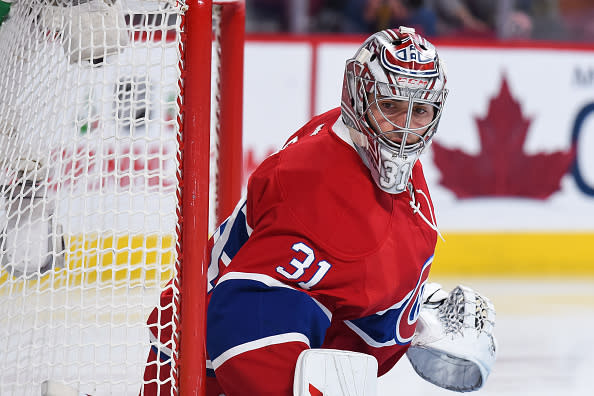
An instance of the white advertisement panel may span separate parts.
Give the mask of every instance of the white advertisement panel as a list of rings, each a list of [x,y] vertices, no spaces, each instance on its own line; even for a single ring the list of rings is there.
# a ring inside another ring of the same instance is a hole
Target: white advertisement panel
[[[594,231],[594,158],[586,154],[594,148],[594,111],[587,106],[594,106],[594,51],[516,48],[457,48],[443,45],[439,51],[447,66],[450,94],[435,142],[422,160],[427,176],[430,180],[441,227],[447,231]],[[320,113],[339,105],[344,62],[357,48],[356,44],[324,44],[319,46],[315,97],[304,97],[303,85],[307,86],[309,67],[303,64],[303,57],[294,51],[296,62],[283,55],[277,64],[283,72],[275,83],[267,72],[271,65],[262,70],[250,64],[263,58],[249,59],[255,52],[249,42],[246,53],[246,79],[245,152],[249,155],[267,153],[281,146],[282,141],[309,118],[304,112],[304,100],[315,100],[315,112]],[[249,81],[265,81],[275,94],[260,85],[253,87]],[[287,81],[295,81],[293,88],[287,89]],[[274,54],[278,42],[268,48]],[[262,114],[258,122],[254,122],[255,113]],[[258,51],[264,51],[265,45],[259,42]],[[258,70],[267,75],[256,76]],[[273,111],[266,111],[269,102]],[[440,160],[446,154],[449,161]]]

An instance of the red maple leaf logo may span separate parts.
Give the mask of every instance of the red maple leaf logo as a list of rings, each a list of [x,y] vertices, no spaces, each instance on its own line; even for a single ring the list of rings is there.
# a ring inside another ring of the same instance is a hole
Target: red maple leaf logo
[[[531,120],[523,116],[520,104],[511,95],[507,80],[504,75],[498,96],[490,100],[488,112],[485,118],[475,118],[480,137],[481,152],[475,156],[466,153],[459,149],[449,149],[437,143],[433,144],[434,160],[442,175],[441,184],[452,191],[459,198],[494,196],[520,197],[539,199],[545,199],[560,189],[560,179],[567,173],[575,158],[575,146],[568,150],[549,153],[539,153],[535,155],[525,155],[523,148]]]

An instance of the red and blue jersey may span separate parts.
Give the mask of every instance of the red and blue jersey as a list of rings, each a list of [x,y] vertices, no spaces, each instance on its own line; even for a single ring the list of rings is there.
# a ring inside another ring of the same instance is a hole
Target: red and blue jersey
[[[207,395],[219,395],[222,390],[227,396],[246,395],[291,395],[296,358],[305,348],[333,348],[368,353],[378,358],[380,376],[390,370],[405,352],[414,334],[422,290],[431,266],[436,240],[436,232],[410,205],[421,202],[420,212],[427,218],[433,218],[433,210],[420,162],[416,163],[411,180],[411,191],[393,195],[379,190],[352,145],[347,128],[340,119],[338,108],[313,119],[290,138],[283,149],[266,159],[250,177],[246,197],[237,206],[234,212],[216,231],[209,243],[207,335],[208,373],[212,377],[207,383]],[[154,311],[149,324],[167,316]],[[155,342],[168,340],[165,333],[152,335]],[[167,349],[154,348],[153,360],[158,350],[167,359]],[[417,192],[421,192],[425,200],[412,199]],[[168,306],[166,295],[161,307]]]

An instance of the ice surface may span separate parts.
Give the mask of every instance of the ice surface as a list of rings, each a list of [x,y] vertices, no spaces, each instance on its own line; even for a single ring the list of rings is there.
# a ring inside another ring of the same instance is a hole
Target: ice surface
[[[472,394],[487,396],[594,396],[592,380],[594,373],[594,279],[579,280],[507,279],[486,280],[482,279],[430,279],[439,282],[449,289],[460,283],[473,288],[490,298],[494,302],[497,313],[495,332],[498,342],[498,358],[490,377],[484,388]],[[62,381],[96,395],[137,395],[148,345],[148,334],[143,326],[146,315],[157,300],[157,290],[126,303],[139,308],[130,313],[114,303],[121,300],[117,293],[85,292],[77,294],[73,291],[67,297],[70,306],[75,307],[84,298],[87,304],[115,308],[86,311],[88,318],[76,318],[74,311],[42,312],[32,313],[17,323],[5,320],[2,326],[15,326],[20,329],[30,318],[37,323],[30,332],[31,345],[12,348],[8,339],[0,342],[2,354],[10,351],[0,383],[0,395],[38,395],[41,382],[46,379]],[[379,396],[452,396],[454,392],[443,390],[419,378],[404,357],[394,369],[379,380]],[[7,314],[13,310],[28,312],[24,297],[20,304],[13,300],[10,308],[5,306]],[[50,328],[38,327],[51,312],[55,320]],[[45,297],[38,298],[36,303],[45,302],[48,308],[57,303]],[[69,327],[62,326],[60,315],[72,322],[80,325]],[[48,339],[59,348],[50,350],[43,346]],[[21,366],[11,371],[6,368],[31,364],[27,375]],[[115,327],[104,326],[105,320],[122,324]],[[109,339],[118,341],[112,347],[108,346]],[[15,376],[20,385],[14,385]],[[83,349],[74,348],[82,343]]]

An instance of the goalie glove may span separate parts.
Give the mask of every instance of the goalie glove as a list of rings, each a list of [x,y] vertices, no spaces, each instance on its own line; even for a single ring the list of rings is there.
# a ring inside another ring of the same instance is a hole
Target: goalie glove
[[[464,286],[457,286],[448,294],[437,285],[429,283],[425,285],[424,302],[419,315],[415,335],[407,352],[407,356],[416,372],[424,379],[440,387],[454,391],[466,392],[480,389],[484,384],[496,359],[496,342],[493,332],[495,320],[494,306],[487,298]]]

